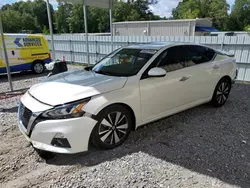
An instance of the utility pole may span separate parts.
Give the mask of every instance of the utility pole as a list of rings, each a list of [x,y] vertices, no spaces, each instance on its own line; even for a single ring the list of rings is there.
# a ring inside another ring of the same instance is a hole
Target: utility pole
[[[10,70],[8,58],[7,51],[6,49],[4,37],[3,30],[2,22],[1,17],[1,9],[0,11],[0,28],[1,38],[2,44],[3,54],[5,62],[7,72],[9,85],[10,87],[11,93],[13,90],[12,80],[11,77]]]

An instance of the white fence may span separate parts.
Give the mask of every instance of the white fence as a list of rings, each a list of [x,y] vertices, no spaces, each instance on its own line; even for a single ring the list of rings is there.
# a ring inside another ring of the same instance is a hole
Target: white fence
[[[219,37],[207,36],[187,37],[183,36],[175,37],[177,36],[170,37],[172,36],[114,36],[113,50],[126,45],[138,43],[153,42],[191,42],[204,44],[220,50],[224,50],[234,54],[238,64],[239,74],[237,79],[243,81],[250,81],[250,36],[223,36]],[[86,48],[86,41],[84,35],[54,35],[55,44],[56,58],[61,59],[65,57],[66,61],[78,63],[87,63]],[[93,64],[107,54],[111,52],[111,40],[110,36],[89,36],[89,45],[90,63]],[[50,44],[50,36],[46,36],[46,37]]]

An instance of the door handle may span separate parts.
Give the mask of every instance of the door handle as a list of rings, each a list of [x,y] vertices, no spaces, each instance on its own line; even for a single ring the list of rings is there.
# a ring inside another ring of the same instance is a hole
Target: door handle
[[[214,65],[213,68],[215,69],[217,69],[221,66],[217,65]]]
[[[185,81],[189,79],[189,77],[184,76],[179,80],[181,81]]]

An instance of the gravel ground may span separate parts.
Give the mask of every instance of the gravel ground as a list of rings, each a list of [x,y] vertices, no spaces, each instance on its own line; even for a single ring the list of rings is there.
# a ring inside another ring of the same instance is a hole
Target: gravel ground
[[[250,85],[244,84],[236,84],[226,105],[220,108],[214,108],[207,104],[198,107],[147,125],[132,133],[124,144],[116,149],[103,151],[91,148],[89,152],[72,155],[58,155],[54,159],[47,161],[40,159],[18,130],[17,125],[17,105],[19,96],[6,99],[0,101],[0,187],[8,188],[19,187],[113,187],[160,187],[169,188],[183,187],[188,188],[192,187],[199,188],[207,187],[226,188],[237,187],[250,188],[250,119],[250,102],[249,97]],[[15,76],[14,86],[21,88],[28,87],[45,77],[35,77],[31,74],[20,74]],[[5,77],[0,77],[0,90],[3,91],[9,87]]]

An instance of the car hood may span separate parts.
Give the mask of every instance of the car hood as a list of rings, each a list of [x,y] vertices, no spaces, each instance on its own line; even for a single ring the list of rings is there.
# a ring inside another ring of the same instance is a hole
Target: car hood
[[[79,70],[75,71],[67,72],[52,76],[46,79],[40,83],[33,86],[29,89],[29,94],[38,100],[42,102],[53,106],[62,104],[82,99],[103,93],[119,89],[123,87],[127,81],[127,77],[116,77],[103,75],[90,72],[83,70]]]

